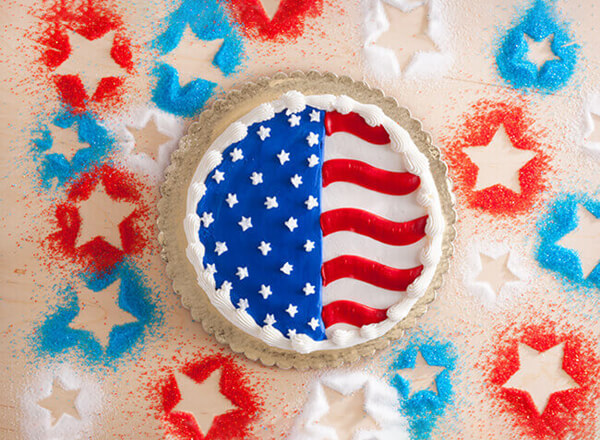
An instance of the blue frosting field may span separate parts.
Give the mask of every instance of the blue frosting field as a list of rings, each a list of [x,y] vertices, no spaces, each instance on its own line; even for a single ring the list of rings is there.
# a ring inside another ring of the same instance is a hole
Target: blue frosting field
[[[225,173],[224,180],[218,183],[213,179],[214,171],[210,173],[206,181],[207,191],[197,207],[197,214],[212,213],[215,220],[208,228],[200,226],[199,239],[205,247],[204,265],[215,264],[218,272],[214,275],[218,288],[226,280],[232,283],[231,300],[236,306],[241,298],[247,299],[249,304],[247,311],[261,327],[267,314],[273,314],[276,320],[274,326],[285,335],[292,328],[317,340],[326,338],[321,317],[321,291],[322,235],[319,222],[320,206],[308,211],[305,202],[310,194],[320,200],[321,180],[322,144],[324,137],[323,112],[320,112],[320,122],[310,122],[309,113],[314,109],[307,107],[300,115],[300,126],[291,127],[285,112],[278,113],[273,119],[249,127],[247,136],[240,142],[232,145],[223,152],[224,161],[216,170]],[[242,216],[251,217],[253,227],[244,232],[238,223]],[[262,240],[271,244],[272,250],[265,257],[257,248]],[[256,133],[261,125],[271,129],[270,135],[263,142]],[[264,204],[267,196],[276,197],[279,207],[267,210]],[[226,242],[228,250],[220,256],[214,251],[216,241]],[[319,134],[319,144],[309,147],[306,138],[310,132]],[[254,172],[263,173],[263,183],[254,186],[249,176]],[[262,284],[270,286],[273,293],[266,300],[259,292]],[[235,147],[242,150],[244,158],[233,162],[230,154]],[[291,217],[297,218],[298,228],[292,232],[284,224]],[[249,277],[240,280],[236,275],[238,267],[248,267]],[[281,165],[277,155],[282,149],[289,153],[289,162]],[[236,194],[239,202],[230,208],[226,201],[228,193]],[[319,165],[309,168],[307,158],[313,154],[319,157]],[[307,296],[302,290],[307,282],[315,286],[315,293]],[[296,174],[302,177],[302,184],[296,189],[289,180]],[[279,269],[287,262],[294,266],[290,275],[285,274]],[[307,239],[315,242],[315,248],[307,253],[303,246]],[[298,307],[297,313],[293,318],[285,311],[290,304]],[[312,317],[319,320],[319,325],[314,331],[308,324]]]

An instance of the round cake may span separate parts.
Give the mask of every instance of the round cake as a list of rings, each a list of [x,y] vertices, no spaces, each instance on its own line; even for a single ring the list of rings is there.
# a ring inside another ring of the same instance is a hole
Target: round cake
[[[244,333],[263,342],[265,347],[300,354],[348,349],[381,338],[405,318],[432,287],[432,281],[439,274],[453,217],[445,172],[434,171],[430,163],[441,163],[434,147],[421,151],[410,133],[375,104],[361,102],[345,94],[312,94],[293,89],[280,93],[277,99],[259,103],[228,124],[205,146],[187,186],[184,219],[185,253],[194,270],[195,281],[218,314]],[[198,157],[199,146],[185,148],[183,155]],[[409,123],[422,142],[424,133]]]

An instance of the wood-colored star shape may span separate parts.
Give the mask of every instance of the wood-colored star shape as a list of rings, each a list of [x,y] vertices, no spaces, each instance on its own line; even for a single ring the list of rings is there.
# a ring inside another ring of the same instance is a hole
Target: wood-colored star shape
[[[427,52],[437,50],[435,44],[426,33],[428,26],[428,18],[427,7],[424,5],[417,7],[408,12],[404,12],[398,8],[382,1],[381,3],[384,9],[389,24],[389,29],[378,37],[376,41],[377,45],[388,48],[394,51],[401,69],[404,69],[409,63],[416,52],[422,51]]]
[[[115,35],[115,31],[108,32],[101,37],[94,40],[89,40],[74,32],[68,31],[69,40],[71,47],[71,52],[68,58],[52,72],[56,75],[74,75],[79,77],[88,95],[93,95],[101,79],[107,77],[118,77],[126,75],[127,71],[115,62],[111,55]]]
[[[551,395],[558,392],[580,387],[562,368],[564,353],[564,343],[561,343],[545,351],[541,352],[519,342],[518,349],[519,361],[520,365],[519,370],[508,379],[502,388],[507,388],[518,389],[527,392],[531,397],[536,408],[541,415],[544,412]]]
[[[78,207],[81,221],[79,233],[75,245],[77,247],[86,243],[97,237],[101,237],[108,243],[117,248],[121,249],[122,245],[119,224],[133,213],[137,206],[130,202],[122,200],[116,200],[110,197],[106,192],[103,184],[100,182],[92,192],[89,198],[80,202]]]
[[[379,426],[373,417],[365,411],[365,392],[364,387],[359,389],[348,395],[343,394],[324,385],[323,387],[329,408],[328,413],[319,419],[318,424],[333,428],[337,434],[338,440],[351,440],[356,432],[360,430],[369,431],[378,430]]]
[[[52,147],[46,152],[49,153],[63,154],[67,161],[71,161],[76,152],[80,149],[88,147],[90,144],[85,144],[79,141],[77,126],[76,125],[66,128],[59,127],[53,124],[49,124],[48,127],[52,141]]]
[[[77,295],[78,299],[79,314],[70,322],[69,327],[76,330],[86,330],[92,332],[103,347],[107,347],[109,343],[110,333],[115,326],[117,326],[138,321],[135,317],[126,311],[119,307],[118,302],[120,290],[121,280],[117,280],[103,290],[97,293],[82,286]]]
[[[222,394],[220,390],[221,370],[216,368],[201,384],[197,382],[186,375],[178,372],[174,374],[181,397],[181,399],[171,412],[184,412],[193,416],[200,430],[204,436],[209,432],[215,418],[232,410],[238,408],[229,399]]]
[[[505,130],[504,126],[500,125],[489,144],[485,146],[476,146],[464,148],[464,151],[469,158],[478,168],[477,180],[473,191],[477,191],[497,185],[501,185],[510,190],[516,193],[520,193],[521,189],[519,179],[519,173],[522,167],[538,154],[534,151],[518,149],[512,143]]]
[[[423,357],[420,351],[418,351],[416,357],[414,367],[397,370],[397,374],[409,382],[409,397],[418,392],[425,390],[430,390],[437,394],[436,378],[444,369],[444,367],[429,365]]]
[[[480,252],[481,270],[474,281],[485,282],[491,287],[495,295],[498,295],[502,287],[508,282],[518,280],[520,279],[511,272],[507,265],[510,255],[507,251],[506,253],[495,258],[493,258]]]
[[[600,242],[600,219],[590,212],[582,205],[578,205],[577,217],[579,221],[574,229],[561,238],[557,243],[558,245],[575,251],[579,256],[583,277],[587,278],[600,261],[600,251],[595,244]]]
[[[154,118],[150,118],[144,127],[138,129],[133,127],[127,126],[127,129],[135,139],[135,146],[132,152],[142,153],[147,155],[156,161],[159,146],[167,142],[173,138],[159,131]]]
[[[258,0],[261,4],[266,15],[272,20],[277,11],[282,0]]]
[[[523,35],[528,45],[527,59],[534,64],[535,64],[538,70],[548,61],[560,59],[552,50],[551,46],[553,39],[553,34],[540,41],[536,41],[526,34]]]
[[[82,419],[75,405],[75,402],[81,389],[66,390],[62,385],[54,381],[52,385],[51,395],[37,402],[39,406],[49,411],[51,416],[51,427],[55,424],[65,415],[72,417],[78,420]]]
[[[175,49],[163,56],[162,60],[176,69],[179,75],[179,82],[182,87],[192,81],[200,78],[220,84],[222,83],[225,77],[222,71],[212,63],[212,62],[223,43],[225,39],[217,39],[210,41],[201,40],[196,36],[188,25],[186,25],[181,40]]]

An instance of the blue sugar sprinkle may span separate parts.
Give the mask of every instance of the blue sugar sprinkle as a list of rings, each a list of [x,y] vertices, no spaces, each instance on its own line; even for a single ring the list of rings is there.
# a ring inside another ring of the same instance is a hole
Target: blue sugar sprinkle
[[[428,438],[440,416],[444,414],[447,407],[452,401],[454,393],[451,375],[456,366],[456,357],[452,344],[448,342],[441,342],[430,339],[414,339],[410,341],[407,347],[402,350],[388,368],[387,375],[391,383],[398,391],[401,409],[406,415],[410,423],[411,438],[419,440]],[[435,380],[438,393],[432,390],[421,390],[411,395],[411,385],[409,381],[397,374],[397,370],[408,368],[414,368],[418,351],[429,365],[446,368],[438,374]]]
[[[574,73],[579,46],[573,43],[566,25],[559,22],[550,5],[542,0],[535,0],[533,7],[528,11],[520,23],[508,31],[501,44],[496,60],[500,75],[511,85],[517,89],[526,88],[532,88],[545,92],[553,92],[563,87]],[[528,60],[527,54],[529,49],[524,35],[527,35],[536,42],[540,42],[547,38],[552,38],[551,48],[555,55],[561,59],[548,60],[539,70],[535,64]]]
[[[141,274],[127,262],[122,262],[111,272],[100,277],[96,275],[82,278],[88,289],[99,293],[118,279],[121,279],[118,303],[121,308],[135,317],[138,321],[113,327],[110,334],[108,346],[104,349],[94,335],[90,331],[73,329],[68,326],[79,312],[76,290],[70,284],[60,290],[57,295],[60,299],[53,313],[43,319],[33,337],[34,345],[39,355],[47,355],[54,357],[69,353],[80,355],[91,364],[112,365],[126,354],[131,353],[135,347],[141,348],[147,330],[153,330],[160,322],[161,316],[157,307],[151,298],[151,291],[146,285]]]
[[[107,129],[98,123],[91,114],[86,113],[80,114],[73,114],[64,110],[53,116],[50,123],[60,128],[77,130],[79,141],[84,145],[75,153],[70,161],[63,154],[52,152],[53,141],[48,124],[42,123],[32,132],[32,152],[38,165],[42,186],[47,189],[52,187],[56,178],[59,187],[79,174],[87,171],[107,156],[115,144]]]
[[[204,0],[184,0],[179,8],[172,13],[167,20],[167,26],[165,31],[154,40],[153,45],[160,55],[164,55],[175,49],[181,40],[185,28],[188,24],[192,31],[199,39],[207,41],[218,39],[224,39],[223,43],[213,60],[212,64],[221,70],[226,77],[237,71],[243,60],[243,46],[242,39],[237,29],[232,25],[219,2]],[[187,117],[194,116],[204,105],[214,92],[217,84],[199,77],[184,86],[180,85],[178,72],[171,66],[159,61],[153,72],[157,79],[156,86],[153,91],[153,100],[162,110],[181,116]]]
[[[578,194],[567,194],[559,197],[550,203],[547,214],[538,223],[539,244],[536,253],[536,259],[542,267],[550,270],[567,280],[579,286],[590,287],[600,287],[600,265],[597,265],[587,278],[584,278],[579,257],[576,251],[558,245],[557,241],[576,228],[578,224],[577,214],[579,205],[583,206],[596,217],[600,218],[600,201],[592,199],[588,195]]]

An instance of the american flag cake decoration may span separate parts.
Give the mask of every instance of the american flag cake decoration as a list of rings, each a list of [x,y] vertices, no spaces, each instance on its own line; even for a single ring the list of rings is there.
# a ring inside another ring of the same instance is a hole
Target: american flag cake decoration
[[[262,103],[225,129],[205,152],[196,169],[187,192],[186,215],[183,222],[187,244],[186,255],[195,270],[196,280],[214,307],[233,325],[271,347],[303,354],[352,347],[383,336],[407,315],[431,284],[443,254],[442,250],[447,223],[437,186],[426,155],[419,150],[408,132],[375,105],[361,103],[345,95],[306,95],[292,89],[273,102]]]

